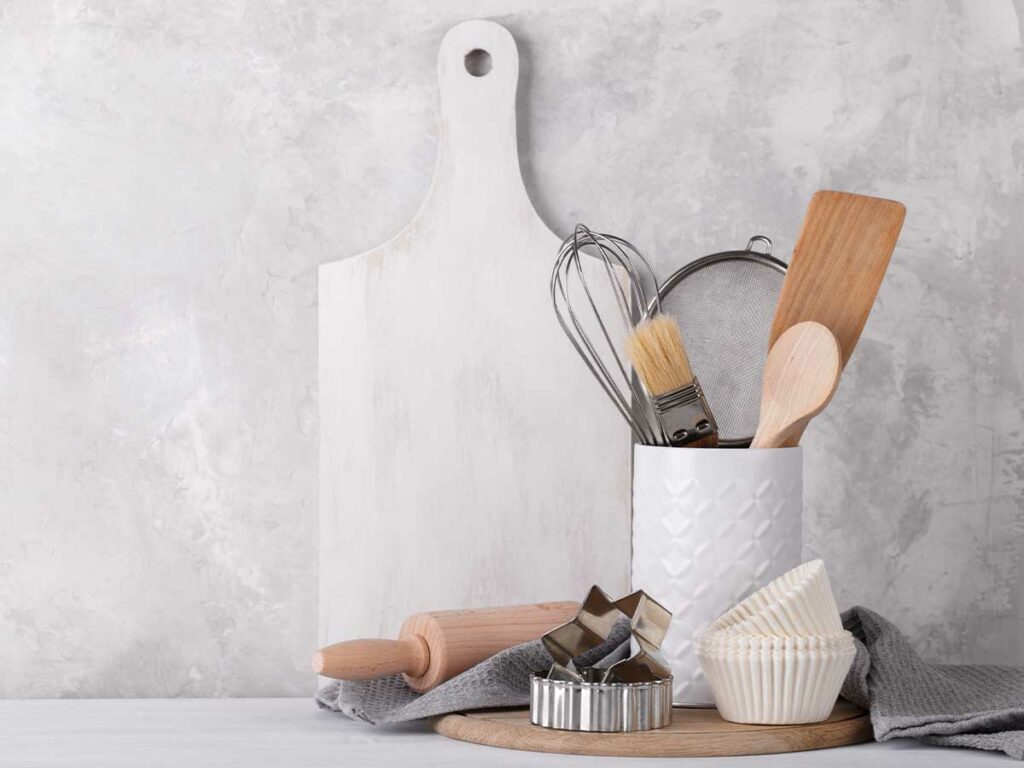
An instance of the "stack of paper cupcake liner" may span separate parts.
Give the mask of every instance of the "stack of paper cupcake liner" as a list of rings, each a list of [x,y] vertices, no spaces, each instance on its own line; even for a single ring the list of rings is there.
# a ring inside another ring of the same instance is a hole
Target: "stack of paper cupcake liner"
[[[722,718],[735,722],[761,724],[788,724],[818,722],[829,718],[855,654],[853,639],[843,628],[822,560],[815,560],[798,566],[723,614],[696,641],[696,653],[714,694]]]

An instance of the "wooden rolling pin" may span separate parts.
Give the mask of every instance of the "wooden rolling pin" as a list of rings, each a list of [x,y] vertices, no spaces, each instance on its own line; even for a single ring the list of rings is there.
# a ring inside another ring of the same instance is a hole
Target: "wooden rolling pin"
[[[400,631],[398,640],[376,639],[351,640],[327,646],[313,655],[312,664],[314,671],[323,676],[343,680],[373,679],[401,673],[410,687],[419,692],[427,691],[502,650],[540,637],[550,630],[573,619],[579,611],[579,602],[551,602],[547,603],[482,609],[442,611],[417,614],[407,619]]]

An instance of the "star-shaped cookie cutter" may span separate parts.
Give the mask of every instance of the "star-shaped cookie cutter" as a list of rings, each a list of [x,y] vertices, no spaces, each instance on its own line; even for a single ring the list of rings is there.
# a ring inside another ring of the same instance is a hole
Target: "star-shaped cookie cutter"
[[[543,636],[542,642],[554,661],[547,675],[548,680],[588,683],[633,683],[656,682],[671,678],[671,667],[659,650],[670,625],[672,613],[643,591],[638,590],[614,601],[595,584],[589,591],[574,619],[553,629]],[[621,620],[628,620],[632,646],[635,650],[629,657],[605,667],[577,667],[576,659],[607,642],[614,627]]]

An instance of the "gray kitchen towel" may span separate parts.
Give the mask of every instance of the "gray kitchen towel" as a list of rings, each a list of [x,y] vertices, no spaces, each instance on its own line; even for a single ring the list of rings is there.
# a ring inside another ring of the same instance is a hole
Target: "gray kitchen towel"
[[[553,661],[538,639],[501,652],[424,694],[415,693],[405,683],[401,675],[366,681],[336,681],[319,690],[316,699],[319,706],[371,724],[390,724],[435,716],[452,712],[495,707],[522,706],[529,704],[530,677],[534,672],[548,669]],[[626,657],[629,652],[629,622],[622,620],[613,629],[607,641],[577,659],[579,665],[603,667]]]
[[[880,741],[903,737],[915,737],[932,744],[1001,751],[1018,759],[1024,759],[1024,669],[1016,667],[939,665],[924,662],[896,627],[871,610],[857,606],[843,613],[843,624],[857,639],[857,654],[842,690],[842,696],[870,711],[875,738]],[[458,711],[529,704],[529,675],[550,665],[552,660],[538,640],[505,650],[427,693],[419,695],[407,687],[400,675],[373,681],[334,682],[317,692],[319,706],[371,724],[396,723]],[[579,660],[581,664],[607,665],[629,654],[628,624],[620,622],[607,643]]]
[[[846,611],[842,617],[844,626],[858,639],[857,655],[842,690],[842,696],[870,711],[875,738],[880,741],[903,737],[915,737],[930,744],[1002,751],[1019,760],[1024,760],[1024,668],[988,665],[943,665],[924,662],[897,628],[875,612],[859,606]]]

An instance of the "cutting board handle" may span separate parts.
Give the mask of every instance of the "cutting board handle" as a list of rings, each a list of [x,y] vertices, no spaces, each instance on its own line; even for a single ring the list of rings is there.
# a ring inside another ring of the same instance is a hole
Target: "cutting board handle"
[[[445,191],[458,190],[458,194],[471,199],[484,196],[499,206],[528,202],[520,172],[516,136],[516,113],[515,106],[519,67],[519,58],[515,42],[509,31],[497,23],[473,19],[451,28],[443,38],[438,54],[438,72],[441,102],[438,166],[434,179],[434,193],[443,178]],[[467,200],[448,201],[464,206]]]

